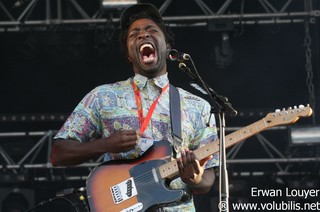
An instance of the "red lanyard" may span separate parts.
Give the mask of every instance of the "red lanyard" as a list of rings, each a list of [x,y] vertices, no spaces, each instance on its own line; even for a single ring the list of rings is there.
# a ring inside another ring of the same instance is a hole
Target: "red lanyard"
[[[140,131],[141,135],[143,134],[147,127],[151,119],[153,113],[158,102],[158,101],[163,94],[167,89],[169,86],[169,82],[164,88],[163,86],[162,91],[161,93],[153,103],[150,108],[145,118],[143,116],[143,111],[141,99],[140,92],[140,90],[139,90],[134,82],[132,82],[132,88],[133,86],[136,102],[138,109],[138,116],[140,123]]]

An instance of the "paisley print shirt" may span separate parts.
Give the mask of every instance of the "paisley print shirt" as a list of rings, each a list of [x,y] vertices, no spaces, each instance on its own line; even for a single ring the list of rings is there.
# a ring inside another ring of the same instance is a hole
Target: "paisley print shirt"
[[[81,142],[94,142],[95,139],[109,137],[115,130],[140,130],[140,125],[137,105],[132,84],[133,81],[140,91],[143,115],[145,117],[152,104],[160,94],[163,87],[170,83],[167,74],[161,76],[153,79],[149,79],[141,75],[136,74],[133,78],[111,84],[100,85],[87,94],[76,107],[55,137],[55,139],[71,139]],[[156,142],[162,140],[166,140],[171,143],[176,147],[184,147],[193,150],[210,142],[214,142],[218,139],[216,127],[215,118],[210,116],[211,107],[207,101],[178,87],[181,103],[182,143],[174,143],[172,138],[171,129],[169,99],[169,89],[166,90],[159,99],[147,128],[141,137],[136,148],[127,152],[117,153],[104,153],[104,161],[136,158],[143,154],[146,150]],[[195,211],[192,198],[181,204],[169,207],[160,208],[160,211]],[[184,183],[178,178],[169,183],[172,189],[179,189],[185,187]],[[206,168],[214,167],[219,165],[218,154],[214,154],[212,159],[206,164]]]

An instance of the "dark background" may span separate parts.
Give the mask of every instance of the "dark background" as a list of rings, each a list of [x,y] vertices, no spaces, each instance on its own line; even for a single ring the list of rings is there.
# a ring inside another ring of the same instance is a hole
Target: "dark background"
[[[133,75],[132,69],[121,54],[118,39],[119,30],[117,24],[105,25],[92,25],[88,26],[74,25],[42,28],[43,30],[28,28],[18,31],[0,31],[0,38],[0,133],[57,130],[85,94],[98,85],[124,80]],[[176,41],[173,47],[179,51],[190,54],[202,78],[219,94],[227,97],[239,114],[235,117],[226,116],[227,133],[238,127],[243,127],[262,118],[268,113],[275,110],[310,103],[310,86],[307,82],[306,61],[305,28],[304,23],[275,24],[236,24],[229,28],[216,29],[214,24],[206,26],[172,26]],[[285,186],[318,188],[318,163],[292,165],[289,169],[294,173],[307,170],[313,172],[306,175],[287,175],[280,179],[276,175],[276,165],[272,164],[242,164],[230,165],[230,185],[233,201],[248,201],[249,188],[253,186],[263,186],[276,189]],[[65,175],[78,175],[75,169],[65,170],[49,170],[55,174],[63,177],[47,182],[41,182],[30,178],[47,173],[43,170],[25,174],[29,179],[24,182],[13,181],[9,183],[5,180],[0,181],[3,188],[0,194],[8,194],[7,188],[27,188],[32,190],[36,204],[54,197],[55,193],[66,188],[78,188],[84,186],[84,180],[70,182],[64,178]],[[314,117],[300,120],[295,126],[314,126],[319,124],[320,65],[319,22],[317,18],[314,24],[310,24],[313,80],[315,98]],[[290,127],[263,133],[264,136],[286,156],[311,157],[317,158],[319,154],[319,146],[305,146],[297,148],[290,147]],[[35,138],[21,137],[12,139],[1,135],[1,145],[16,161],[35,145]],[[199,92],[189,86],[190,78],[178,68],[178,62],[168,62],[169,78],[173,84],[202,96]],[[249,138],[237,156],[240,158],[270,157],[255,138]],[[193,3],[183,4],[179,1],[174,1],[164,16],[172,16],[184,14],[198,15],[199,11]],[[218,179],[212,192],[208,195],[197,197],[198,210],[204,211],[216,208]],[[239,171],[261,171],[266,174],[262,176],[235,177]],[[259,13],[258,5],[251,4],[249,9]],[[221,42],[222,34],[229,35],[229,42]],[[92,3],[83,3],[92,8],[97,7],[97,2]],[[64,115],[59,119],[50,119],[51,115]],[[319,10],[319,2],[314,3],[315,8]],[[43,151],[41,156],[46,157],[47,152]],[[36,120],[31,120],[32,115],[36,115]],[[23,192],[26,197],[29,190]],[[25,116],[28,120],[21,120]],[[39,119],[42,115],[46,119]]]
[[[87,31],[19,32],[5,32],[0,34],[1,50],[1,96],[3,100],[0,106],[2,114],[70,112],[86,93],[96,86],[125,79],[133,74],[130,67],[120,52],[116,33],[110,40],[104,38],[105,32]],[[173,28],[176,40],[174,48],[191,55],[202,78],[218,93],[228,97],[230,101],[237,110],[250,109],[280,108],[309,103],[309,94],[306,82],[307,75],[305,68],[306,60],[305,55],[306,49],[304,45],[304,24],[292,24],[290,25],[264,25],[244,26],[240,34],[235,26],[235,31],[229,32],[230,40],[230,46],[227,56],[220,56],[215,53],[221,38],[219,32],[209,32],[205,27],[181,28]],[[312,41],[312,56],[314,77],[313,81],[317,96],[319,89],[319,54],[318,49],[317,26],[311,25]],[[178,86],[196,93],[197,92],[189,88],[190,78],[179,70],[176,62],[169,62],[169,76],[173,83]],[[227,65],[222,68],[217,63],[217,58],[226,60]]]

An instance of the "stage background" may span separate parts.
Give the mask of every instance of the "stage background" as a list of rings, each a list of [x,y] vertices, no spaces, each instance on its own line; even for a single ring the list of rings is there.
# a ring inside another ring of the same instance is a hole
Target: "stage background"
[[[14,23],[3,10],[0,16],[0,68],[1,72],[0,85],[0,117],[1,184],[0,195],[1,207],[12,198],[21,198],[21,208],[34,206],[55,197],[56,193],[68,188],[78,188],[85,187],[85,178],[90,172],[91,168],[84,167],[65,169],[53,169],[48,162],[48,154],[53,136],[76,105],[91,89],[102,84],[125,80],[133,74],[130,66],[121,54],[118,39],[119,30],[117,22],[108,21],[108,12],[104,12],[101,16],[102,23],[23,25],[24,18],[18,20],[19,16],[33,1],[21,1],[21,6],[14,6],[11,1],[0,1],[18,22]],[[261,119],[269,113],[279,109],[310,104],[314,107],[314,117],[300,119],[293,127],[313,127],[319,124],[320,62],[319,39],[319,2],[311,0],[313,15],[290,18],[301,22],[277,23],[276,19],[271,19],[275,23],[262,23],[263,17],[255,17],[252,24],[245,19],[219,19],[196,25],[187,20],[175,22],[169,17],[192,16],[202,14],[196,2],[173,1],[163,14],[175,35],[174,49],[190,54],[202,78],[219,94],[227,97],[239,114],[235,117],[226,116],[227,134]],[[290,138],[291,126],[285,126],[264,132],[247,140],[236,152],[229,152],[229,162],[231,202],[250,201],[250,188],[255,186],[268,189],[297,188],[319,188],[318,175],[319,145],[292,146]],[[168,61],[169,78],[173,84],[208,99],[189,85],[191,79],[178,68],[178,63]],[[196,197],[198,211],[211,211],[218,206],[218,179],[210,194]],[[260,4],[244,1],[248,14],[254,13],[262,15]],[[92,12],[99,7],[99,2],[77,1],[80,6]],[[32,12],[36,20],[40,20],[46,8],[43,1]],[[287,11],[302,11],[307,12],[304,4],[293,1]],[[81,17],[71,10],[72,4],[63,3],[70,20]],[[240,14],[241,4],[230,4],[230,13]],[[207,1],[203,1],[211,8],[218,8],[226,1],[217,1],[216,5]],[[280,161],[289,158],[299,158],[302,162],[287,163]],[[306,26],[304,22],[305,18],[310,18],[308,26],[310,38],[306,37]],[[53,9],[52,16],[56,12],[55,3],[50,3]],[[254,161],[258,158],[263,159],[260,163]],[[272,163],[267,159],[276,159]],[[287,1],[280,1],[282,5]],[[42,164],[40,168],[35,164]],[[157,6],[162,5],[156,1]],[[116,12],[115,17],[121,12]],[[189,68],[191,64],[187,61]]]

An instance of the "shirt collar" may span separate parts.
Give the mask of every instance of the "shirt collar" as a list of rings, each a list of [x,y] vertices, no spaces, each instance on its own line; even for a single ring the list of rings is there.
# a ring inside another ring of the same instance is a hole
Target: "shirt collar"
[[[146,85],[148,80],[154,80],[154,83],[159,87],[162,89],[163,88],[169,83],[168,74],[169,73],[166,73],[160,76],[155,78],[149,79],[146,77],[142,75],[138,74],[135,75],[133,79],[134,82],[141,91]]]

